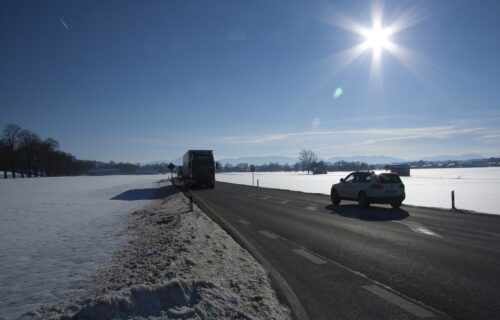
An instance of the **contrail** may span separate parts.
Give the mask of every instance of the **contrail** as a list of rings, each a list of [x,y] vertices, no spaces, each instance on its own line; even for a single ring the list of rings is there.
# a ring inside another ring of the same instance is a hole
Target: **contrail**
[[[69,28],[65,21],[60,17],[59,16],[60,21],[66,30],[69,30]]]

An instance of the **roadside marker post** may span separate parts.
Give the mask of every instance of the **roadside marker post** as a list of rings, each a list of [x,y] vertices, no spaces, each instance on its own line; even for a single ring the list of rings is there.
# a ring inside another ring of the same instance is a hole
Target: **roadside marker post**
[[[255,166],[252,164],[250,167],[250,169],[252,173],[252,186],[255,186],[254,182],[254,178]]]
[[[452,209],[452,210],[456,211],[457,210],[455,206],[455,193],[453,189],[451,192]]]
[[[193,211],[193,202],[191,190],[189,190],[189,211]]]
[[[259,187],[259,179],[257,179],[257,187]]]

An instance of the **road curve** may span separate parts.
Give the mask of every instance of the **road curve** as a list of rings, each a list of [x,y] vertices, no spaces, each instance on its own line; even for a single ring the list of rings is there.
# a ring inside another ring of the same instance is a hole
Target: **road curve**
[[[266,262],[280,279],[282,291],[285,284],[285,296],[299,300],[292,303],[297,318],[324,319],[498,319],[500,309],[500,217],[492,215],[454,213],[444,210],[405,206],[397,210],[384,206],[374,206],[369,209],[361,209],[350,201],[333,207],[328,196],[281,190],[261,188],[218,182],[214,189],[192,191],[193,199],[210,215],[232,233],[237,235],[258,259]]]

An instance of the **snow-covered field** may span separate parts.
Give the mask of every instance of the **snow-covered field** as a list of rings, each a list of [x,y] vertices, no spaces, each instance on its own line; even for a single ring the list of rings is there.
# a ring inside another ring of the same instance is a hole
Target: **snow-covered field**
[[[250,254],[236,243],[232,238],[195,205],[193,211],[189,211],[189,203],[186,197],[168,183],[165,183],[166,197],[129,214],[125,220],[127,225],[126,241],[113,255],[112,260],[92,276],[84,293],[67,303],[54,306],[46,306],[25,315],[23,319],[177,319],[265,319],[286,320],[290,319],[290,310],[279,303],[276,295],[264,270]]]
[[[500,214],[500,209],[497,204],[500,197],[500,167],[490,168],[467,168],[433,169],[411,169],[411,177],[401,177],[406,187],[406,197],[405,204],[432,207],[451,208],[451,191],[455,190],[456,204],[457,208],[492,214]],[[255,173],[255,185],[258,180],[261,187],[284,189],[306,192],[329,194],[332,183],[337,183],[339,179],[346,176],[349,172],[330,172],[326,175],[309,175],[303,172],[270,172],[262,173]],[[222,173],[216,175],[216,180],[225,182],[252,185],[252,173]]]
[[[55,303],[75,294],[80,290],[79,282],[92,274],[99,266],[108,261],[113,252],[122,241],[125,224],[124,216],[161,196],[158,182],[163,176],[152,176],[65,177],[53,178],[13,179],[0,179],[0,317],[13,317],[46,303]]]

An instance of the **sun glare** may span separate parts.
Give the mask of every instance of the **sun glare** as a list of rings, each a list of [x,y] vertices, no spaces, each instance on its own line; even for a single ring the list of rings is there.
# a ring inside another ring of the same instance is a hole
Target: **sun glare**
[[[339,64],[339,68],[343,68],[348,64],[352,62],[364,53],[371,52],[372,58],[372,70],[380,73],[382,62],[382,52],[386,52],[398,59],[402,63],[411,70],[415,68],[410,64],[418,62],[415,53],[397,44],[393,36],[419,22],[423,17],[417,9],[410,10],[391,21],[384,21],[383,16],[383,9],[382,2],[374,0],[372,8],[372,20],[371,26],[365,26],[344,16],[339,15],[335,15],[333,23],[340,27],[359,35],[361,41],[356,45],[341,52],[337,57]]]
[[[389,45],[389,38],[390,34],[388,30],[383,28],[379,26],[375,26],[371,29],[364,30],[363,35],[365,38],[364,47],[368,49],[372,49],[373,53],[379,53],[382,49],[386,49]]]

